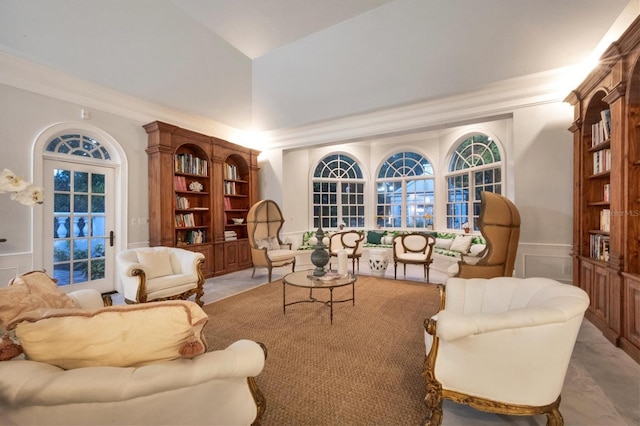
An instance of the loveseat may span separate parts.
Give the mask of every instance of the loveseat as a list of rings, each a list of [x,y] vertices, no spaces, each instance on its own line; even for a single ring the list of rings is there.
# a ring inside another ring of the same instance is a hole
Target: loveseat
[[[21,276],[20,281],[0,289],[0,325],[14,342],[7,345],[7,337],[0,353],[6,355],[0,363],[0,425],[92,425],[99,424],[122,425],[202,425],[209,424],[230,425],[251,424],[259,420],[265,408],[265,401],[254,380],[264,367],[266,352],[261,344],[247,340],[239,340],[223,350],[208,352],[202,331],[208,319],[206,313],[195,303],[188,301],[168,301],[104,307],[98,291],[86,290],[67,296],[48,281],[45,274]],[[14,358],[16,346],[24,353]]]

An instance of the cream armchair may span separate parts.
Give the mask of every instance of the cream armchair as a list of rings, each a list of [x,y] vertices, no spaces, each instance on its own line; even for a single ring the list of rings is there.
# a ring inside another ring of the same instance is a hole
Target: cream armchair
[[[549,425],[560,425],[564,422],[559,411],[560,395],[574,345],[589,299],[586,293],[578,287],[544,278],[527,278],[500,277],[491,279],[471,279],[451,278],[441,288],[442,300],[440,313],[425,321],[426,356],[423,374],[427,385],[426,403],[428,410],[427,425],[439,425],[442,421],[442,400],[447,399],[484,411],[512,415],[546,414]]]
[[[291,250],[291,244],[283,244],[279,236],[280,231],[284,222],[282,214],[277,204],[271,200],[262,200],[252,206],[247,215],[247,230],[253,266],[252,278],[254,276],[256,268],[261,267],[267,268],[268,272],[268,281],[271,282],[273,268],[289,265],[292,265],[292,271],[295,271],[295,251]]]
[[[152,301],[186,299],[195,294],[195,300],[201,307],[203,303],[200,299],[203,295],[204,276],[201,270],[201,266],[205,259],[202,253],[171,247],[152,247],[126,250],[119,253],[116,258],[116,263],[119,279],[116,285],[117,291],[123,295],[127,303],[142,303]]]

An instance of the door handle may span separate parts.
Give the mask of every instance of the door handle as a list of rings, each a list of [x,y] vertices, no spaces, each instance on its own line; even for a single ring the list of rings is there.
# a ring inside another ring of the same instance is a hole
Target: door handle
[[[109,242],[110,242],[110,246],[113,247],[114,245],[115,236],[114,231],[110,231]]]

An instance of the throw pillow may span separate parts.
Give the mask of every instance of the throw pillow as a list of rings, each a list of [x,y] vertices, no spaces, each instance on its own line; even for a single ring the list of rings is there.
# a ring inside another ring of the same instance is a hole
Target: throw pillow
[[[459,252],[464,254],[468,253],[470,247],[472,243],[473,236],[457,235],[453,241],[451,245],[450,250]]]
[[[256,240],[256,244],[259,249],[275,250],[279,250],[281,248],[279,243],[276,237],[275,236],[271,236],[263,239],[260,239]]]
[[[137,255],[139,263],[143,265],[147,279],[151,279],[173,274],[173,270],[171,265],[170,254],[168,250],[164,248],[151,248],[147,249],[141,249],[137,250]]]
[[[454,240],[453,239],[445,238],[436,238],[436,240],[435,247],[448,250],[450,249],[452,244]]]
[[[0,288],[0,326],[4,326],[20,315],[36,309],[49,308],[77,308],[76,303],[61,290],[57,286],[55,282],[42,271],[33,271],[15,278],[10,282],[9,286]]]
[[[267,238],[267,242],[268,246],[267,245],[267,250],[278,250],[281,248],[278,240],[275,236],[271,236]]]
[[[188,301],[167,301],[130,305],[112,306],[94,310],[69,309],[58,309],[33,311],[13,321],[8,327],[13,328],[28,359],[47,363],[68,369],[92,366],[111,366],[122,367],[137,366],[184,357],[190,358],[207,351],[202,330],[208,319],[207,315],[196,303]]]
[[[470,246],[469,253],[469,254],[473,256],[477,256],[481,254],[486,248],[486,245],[484,244],[473,244]]]
[[[374,231],[372,230],[367,232],[367,243],[372,244],[377,244],[375,245],[381,244],[381,240],[384,234],[384,231]]]

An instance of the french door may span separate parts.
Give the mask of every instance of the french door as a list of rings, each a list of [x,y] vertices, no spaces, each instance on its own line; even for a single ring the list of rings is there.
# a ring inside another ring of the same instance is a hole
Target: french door
[[[45,196],[44,209],[43,262],[48,274],[56,279],[59,287],[66,291],[72,291],[84,288],[94,288],[102,293],[113,291],[115,280],[114,264],[115,251],[114,238],[115,209],[114,168],[97,165],[46,159],[44,163],[44,174]]]

